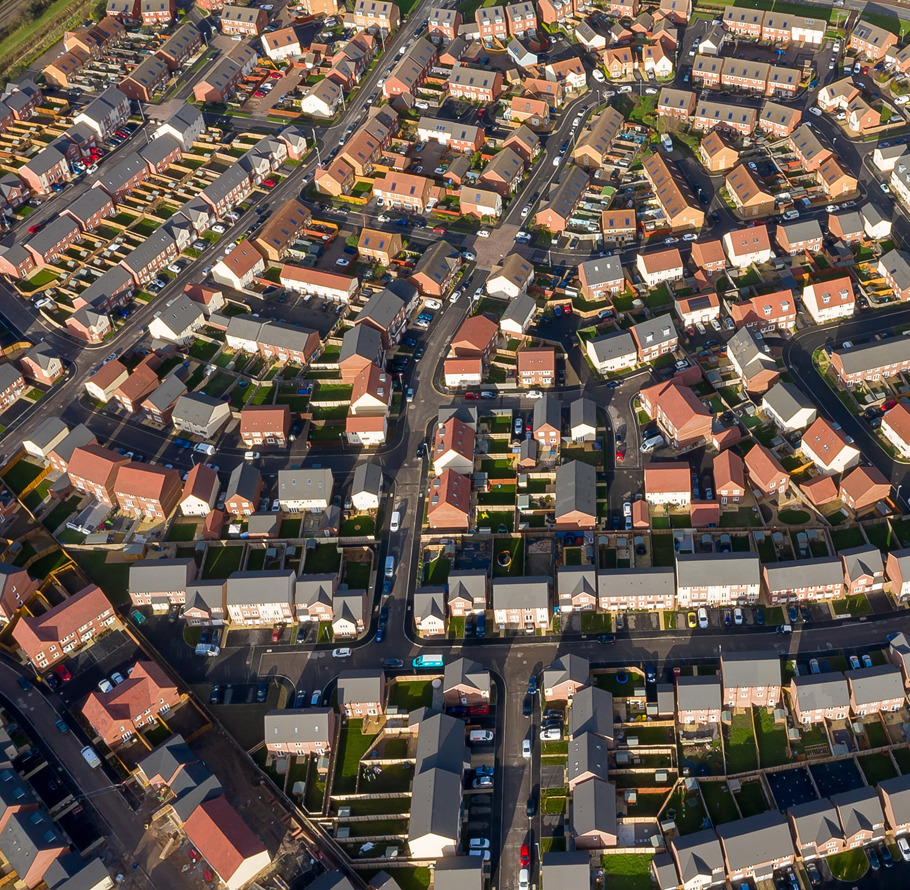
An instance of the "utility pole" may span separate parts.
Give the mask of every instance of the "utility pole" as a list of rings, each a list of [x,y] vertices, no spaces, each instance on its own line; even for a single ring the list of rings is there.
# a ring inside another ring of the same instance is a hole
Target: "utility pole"
[[[319,153],[318,141],[315,135],[315,129],[311,127],[311,132],[313,136],[314,144],[316,150],[317,156],[317,161],[319,166],[322,167],[320,152]]]

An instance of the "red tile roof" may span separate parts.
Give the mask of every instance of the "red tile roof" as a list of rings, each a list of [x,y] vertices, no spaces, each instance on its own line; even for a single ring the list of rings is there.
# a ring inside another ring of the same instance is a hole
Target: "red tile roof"
[[[103,486],[107,485],[117,467],[128,463],[129,459],[111,450],[96,444],[91,444],[74,449],[67,468],[68,474]]]
[[[477,315],[466,319],[452,340],[452,350],[456,355],[465,356],[470,355],[471,351],[482,353],[498,335],[498,324],[484,315]]]
[[[653,462],[644,469],[644,480],[646,493],[673,493],[684,492],[691,493],[690,480],[690,465],[685,462]]]
[[[195,496],[207,502],[213,489],[218,483],[217,473],[213,469],[202,463],[196,463],[188,473],[181,497],[181,502],[191,496]]]
[[[262,405],[260,406],[247,406],[241,411],[240,424],[241,437],[249,433],[286,435],[290,425],[290,407],[286,405]]]
[[[179,474],[177,470],[135,462],[131,462],[119,470],[115,485],[115,492],[119,495],[124,495],[148,499],[160,499],[174,479],[179,480]]]
[[[111,603],[101,589],[95,585],[90,585],[39,616],[33,617],[23,615],[13,629],[12,636],[30,659],[52,642],[59,642],[108,610],[113,614]]]
[[[83,715],[102,738],[108,738],[111,730],[132,722],[149,711],[152,716],[160,710],[162,697],[167,705],[172,705],[174,697],[178,695],[176,686],[168,677],[160,666],[153,662],[139,661],[135,665],[131,674],[109,693],[91,692],[82,710]]]

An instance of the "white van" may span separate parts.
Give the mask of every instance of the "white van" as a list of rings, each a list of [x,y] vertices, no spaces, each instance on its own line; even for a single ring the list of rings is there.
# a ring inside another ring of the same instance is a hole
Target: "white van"
[[[195,452],[204,454],[208,456],[213,456],[215,453],[215,449],[213,445],[205,443],[200,443],[195,445],[193,450]]]
[[[88,746],[83,747],[81,752],[83,757],[91,768],[96,769],[101,765],[101,761],[99,757],[92,747]]]
[[[645,437],[640,447],[640,451],[643,453],[648,453],[660,446],[664,444],[664,437],[660,434],[654,434]]]
[[[399,531],[400,528],[401,518],[400,512],[396,510],[392,513],[390,524],[390,532],[394,533]]]
[[[493,741],[494,735],[493,731],[489,730],[471,730],[469,733],[469,743],[488,743]]]

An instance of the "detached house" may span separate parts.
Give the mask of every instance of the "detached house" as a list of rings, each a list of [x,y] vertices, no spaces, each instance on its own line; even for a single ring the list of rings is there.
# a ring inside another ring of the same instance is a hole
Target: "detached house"
[[[824,474],[840,473],[859,463],[860,451],[848,442],[846,436],[841,429],[835,427],[824,418],[818,418],[803,434],[801,448],[804,455],[815,464],[818,471]]]
[[[838,552],[843,564],[845,582],[848,596],[868,593],[882,588],[884,581],[884,565],[881,551],[877,548],[870,545],[861,546],[842,550]]]

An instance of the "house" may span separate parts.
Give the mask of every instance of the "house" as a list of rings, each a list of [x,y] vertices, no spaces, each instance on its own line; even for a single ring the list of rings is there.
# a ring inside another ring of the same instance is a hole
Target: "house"
[[[601,167],[607,159],[614,141],[624,125],[624,120],[622,116],[616,109],[608,107],[602,111],[580,135],[574,145],[572,156],[577,165],[594,172]]]
[[[705,214],[702,206],[695,197],[677,165],[663,151],[657,151],[643,160],[643,173],[660,208],[664,215],[664,220],[671,230],[700,229],[704,224]]]
[[[555,528],[595,528],[597,521],[596,484],[596,471],[594,467],[581,461],[569,461],[556,467],[556,485]]]
[[[475,20],[478,30],[478,37],[489,46],[493,44],[494,40],[504,44],[508,36],[508,25],[503,6],[493,6],[478,9],[475,14]]]
[[[443,679],[443,695],[447,706],[455,705],[470,706],[489,703],[492,685],[489,671],[481,665],[464,657],[449,662],[445,665]]]
[[[588,174],[583,170],[573,164],[564,166],[559,182],[551,186],[547,197],[535,215],[535,223],[555,233],[561,232],[565,230],[571,217],[588,187]]]
[[[684,448],[701,443],[711,437],[712,414],[702,403],[691,388],[671,380],[646,387],[640,392],[641,407],[651,419],[656,420],[661,430],[665,435],[669,444],[678,449]]]
[[[446,632],[445,588],[441,586],[424,586],[416,588],[413,598],[413,608],[415,627],[422,637],[444,636]]]
[[[197,567],[194,558],[180,558],[176,559],[153,559],[139,560],[130,564],[128,591],[133,606],[151,606],[154,614],[165,614],[173,607],[185,604],[187,586],[196,579]]]
[[[881,802],[874,788],[865,787],[831,795],[831,801],[837,810],[844,833],[846,846],[850,848],[861,846],[885,838],[885,819]]]
[[[604,781],[608,778],[609,764],[609,745],[605,739],[593,731],[584,731],[573,734],[570,729],[570,741],[568,746],[567,785],[570,794],[574,794],[577,787],[594,779]],[[569,714],[570,723],[578,705],[573,701]],[[610,712],[612,715],[612,696],[610,696]]]
[[[857,243],[865,239],[863,216],[858,210],[846,212],[829,214],[827,222],[829,233],[837,238],[846,245]]]
[[[722,505],[729,503],[739,503],[745,495],[745,478],[742,458],[731,449],[726,449],[718,454],[713,461],[713,472],[716,495]]]
[[[111,86],[88,104],[72,119],[75,124],[84,123],[93,131],[100,140],[108,140],[113,133],[127,121],[130,115],[130,99],[115,86]]]
[[[507,137],[503,143],[503,147],[513,148],[529,165],[540,153],[540,140],[536,133],[523,123]]]
[[[653,461],[644,468],[644,477],[645,499],[651,506],[674,506],[679,507],[688,506],[691,500],[690,470],[688,462],[657,462]]]
[[[715,102],[707,100],[700,100],[697,105],[692,120],[692,125],[694,129],[702,131],[712,131],[719,130],[734,136],[748,136],[755,130],[757,113],[754,109],[726,102]],[[719,60],[713,60],[713,64],[719,64]]]
[[[557,569],[557,599],[561,612],[584,611],[595,611],[597,603],[596,577],[594,569],[586,566],[562,566]]]
[[[632,610],[655,610],[675,608],[675,578],[672,568],[667,567],[620,569],[601,571],[598,575],[598,603],[601,611],[614,612]]]
[[[910,686],[910,641],[907,636],[903,632],[899,632],[889,641],[888,654],[889,660],[897,666],[901,671],[904,680],[905,686]],[[899,551],[903,556],[907,551]]]
[[[678,335],[670,314],[659,315],[633,325],[630,330],[635,341],[640,362],[652,362],[661,356],[674,351],[678,344]]]
[[[455,67],[449,77],[448,82],[448,95],[454,99],[462,99],[473,102],[489,103],[497,100],[502,92],[502,75],[499,71],[482,68],[477,68],[462,64]],[[486,10],[482,8],[478,13]]]
[[[910,598],[910,550],[902,549],[889,552],[886,562],[886,576],[890,584],[892,593],[896,600],[903,602]]]
[[[602,374],[612,374],[633,367],[637,362],[637,350],[634,338],[629,331],[618,330],[607,334],[586,340],[586,353],[594,368]]]
[[[607,294],[612,295],[622,292],[625,288],[625,278],[621,262],[618,257],[614,256],[587,261],[578,265],[578,276],[582,294],[587,301],[595,302],[603,299]]]
[[[296,609],[296,617],[298,622],[316,621],[321,622],[332,622],[334,615],[334,600],[338,586],[338,572],[327,574],[312,574],[300,575],[295,584],[294,600]]]
[[[660,90],[656,110],[659,118],[668,118],[688,122],[695,110],[697,101],[695,93],[690,90],[680,90],[669,87],[664,87]]]
[[[526,292],[529,285],[534,277],[534,265],[517,253],[510,253],[500,262],[493,267],[485,283],[485,291],[490,296],[503,299],[512,299]]]
[[[386,232],[368,228],[363,228],[358,243],[359,255],[368,259],[372,259],[383,266],[388,266],[391,262],[402,251],[402,238],[400,234]]]
[[[432,456],[434,472],[439,475],[449,468],[462,475],[471,475],[474,470],[475,433],[473,428],[454,416],[442,424],[438,424],[435,439]]]
[[[468,357],[473,358],[477,357],[486,360],[494,349],[498,338],[498,326],[495,321],[484,315],[475,315],[467,318],[462,324],[451,340],[449,354],[453,357],[463,358]]]
[[[844,833],[836,807],[828,797],[799,804],[790,808],[787,813],[794,844],[801,857],[806,861],[837,854],[843,852],[846,848]]]
[[[637,254],[636,267],[647,285],[653,288],[665,282],[682,280],[685,271],[683,261],[677,248],[669,248],[654,252]]]
[[[731,881],[739,881],[751,878],[757,882],[771,878],[775,870],[792,865],[794,861],[792,842],[785,818],[777,810],[765,813],[718,826],[716,831],[722,845],[727,866],[727,874]]]
[[[19,884],[32,890],[40,886],[45,886],[62,872],[66,874],[60,859],[70,852],[68,842],[46,812],[38,809],[35,800],[20,783],[7,792],[11,802],[6,808],[7,813],[0,830],[0,842],[3,846],[9,872]],[[0,779],[7,782],[15,781],[18,775],[12,770],[5,770]],[[20,802],[16,797],[21,797],[29,803]],[[66,791],[57,795],[58,800]]]
[[[499,326],[502,334],[509,337],[522,338],[527,332],[536,314],[537,308],[535,300],[523,292],[510,302],[500,319]]]
[[[897,43],[897,37],[891,32],[861,19],[854,26],[850,34],[847,46],[848,50],[854,50],[858,55],[875,62],[881,60]]]
[[[602,211],[601,216],[601,228],[603,240],[607,245],[623,245],[636,241],[638,223],[634,209],[618,211]]]
[[[97,441],[94,435],[82,424],[78,424],[57,443],[50,446],[46,453],[46,460],[54,470],[60,473],[67,473],[68,467],[73,455],[77,448],[90,445],[97,445]],[[107,449],[103,453],[107,455]],[[117,455],[118,460],[121,455]]]
[[[614,716],[613,697],[611,693],[587,682],[576,690],[570,703],[568,725],[568,738],[574,742],[582,739],[587,755],[591,753],[590,744],[584,745],[585,737],[593,737],[611,747],[614,741]],[[575,769],[571,760],[568,765],[570,780],[574,776],[579,781],[584,781],[584,770]],[[598,749],[598,762],[601,756],[602,749]],[[603,760],[603,768],[608,765]]]
[[[194,334],[202,327],[206,317],[198,304],[185,295],[181,294],[169,301],[152,320],[148,326],[148,332],[155,339],[180,345],[186,345],[194,338]]]
[[[214,439],[231,417],[230,404],[204,394],[195,392],[183,395],[177,401],[172,412],[172,423],[177,430],[209,440]]]
[[[745,164],[740,163],[725,177],[725,187],[739,215],[747,219],[752,219],[773,214],[775,209],[775,200],[773,195],[766,190]]]
[[[849,318],[854,315],[856,304],[852,281],[849,276],[842,276],[828,281],[812,283],[803,289],[803,302],[806,310],[817,324],[824,324],[842,318]]]
[[[279,470],[278,477],[278,492],[281,509],[288,513],[298,513],[305,512],[318,513],[326,510],[331,502],[333,487],[333,475],[330,468],[307,468]]]
[[[616,846],[618,842],[616,788],[613,784],[593,777],[576,785],[572,797],[572,828],[576,850],[598,849]]]
[[[680,676],[676,678],[677,723],[685,725],[719,724],[722,706],[721,684],[716,676]]]
[[[378,509],[381,499],[383,488],[383,480],[382,469],[378,464],[368,460],[357,465],[354,471],[350,497],[354,508],[362,512],[373,511]]]
[[[902,677],[899,668],[892,664],[886,664],[848,671],[845,675],[850,689],[850,702],[853,715],[860,718],[885,712],[894,712],[900,710],[906,703]]]
[[[487,604],[487,577],[485,572],[481,570],[467,570],[450,574],[448,580],[448,596],[447,605],[452,617],[463,617],[469,614],[482,612],[486,610]]]
[[[891,250],[879,258],[877,270],[892,290],[896,298],[905,303],[910,298],[910,258],[905,252],[898,250]]]
[[[435,6],[430,9],[428,20],[429,38],[435,43],[450,43],[458,37],[462,22],[462,18],[460,12],[440,6]]]
[[[157,355],[151,354],[138,364],[125,381],[117,387],[113,394],[114,399],[123,410],[130,414],[138,413],[144,399],[157,389],[160,383],[156,370],[160,361]]]
[[[837,671],[817,675],[813,674],[794,677],[790,684],[790,696],[794,718],[800,723],[807,724],[818,723],[827,720],[841,720],[846,719],[850,705],[849,691],[846,679],[842,672]]]
[[[885,476],[875,467],[857,467],[841,479],[838,496],[845,506],[856,514],[860,514],[874,508],[878,503],[886,501],[890,495],[891,485]]]
[[[731,303],[729,307],[730,315],[737,328],[745,327],[754,332],[764,333],[779,330],[793,330],[796,325],[796,302],[791,290],[786,289]]]
[[[199,853],[228,890],[237,890],[249,883],[270,864],[271,858],[263,843],[222,794],[199,805],[185,821],[183,828],[189,842]]]
[[[44,421],[30,434],[26,434],[22,441],[22,446],[27,454],[49,464],[49,454],[64,441],[69,434],[69,427],[58,417],[49,417]]]
[[[262,481],[260,471],[248,463],[242,462],[235,467],[231,474],[225,492],[224,509],[230,516],[249,516],[258,510],[258,505],[262,490]]]
[[[520,348],[517,353],[518,364],[517,362],[518,381],[521,386],[528,388],[539,386],[553,386],[556,381],[556,355],[553,347]]]
[[[226,5],[221,9],[220,20],[222,33],[229,35],[237,34],[242,35],[260,35],[268,23],[268,15],[266,11],[255,7],[251,8],[230,5]]]
[[[345,670],[340,673],[337,681],[338,707],[348,719],[359,719],[369,716],[377,716],[383,712],[385,703],[386,683],[385,673],[380,669],[366,669],[362,670]]]
[[[583,851],[561,852],[544,854],[542,858],[541,871],[542,883],[549,888],[555,887],[584,887],[584,880],[590,880],[590,853]]]
[[[407,280],[416,287],[421,295],[439,298],[444,296],[461,268],[462,262],[460,251],[444,241],[438,241],[423,253],[414,270]]]
[[[134,733],[147,725],[155,725],[160,714],[165,714],[179,703],[181,698],[176,686],[156,663],[148,661],[137,661],[126,679],[109,692],[91,692],[82,708],[82,715],[106,745],[113,746],[130,740]]]
[[[905,835],[910,829],[910,813],[908,813],[908,799],[910,799],[910,781],[907,776],[899,776],[878,782],[877,790],[888,827],[892,833],[896,837]]]
[[[50,386],[63,374],[63,362],[53,347],[46,343],[38,343],[30,348],[20,359],[20,365],[25,376],[29,379],[43,385]],[[18,389],[18,383],[10,374],[12,389]],[[0,399],[4,398],[0,393]]]
[[[770,604],[774,605],[793,602],[823,601],[839,598],[843,595],[843,565],[837,557],[818,557],[818,558],[779,562],[763,565],[762,573]]]
[[[792,108],[767,99],[762,105],[757,121],[757,126],[764,134],[778,139],[790,136],[801,123],[802,115],[798,108]]]
[[[181,515],[188,516],[206,516],[214,509],[218,496],[220,485],[216,472],[203,463],[196,463],[189,472],[185,481],[179,504]]]
[[[140,13],[143,26],[152,27],[158,27],[167,26],[176,16],[176,7],[175,0],[140,0]]]
[[[605,50],[603,54],[603,68],[612,81],[619,81],[632,78],[638,67],[638,58],[633,48],[627,47],[613,47]]]
[[[467,185],[463,185],[459,192],[459,207],[462,214],[481,218],[497,218],[501,215],[503,207],[502,197],[495,191],[488,189],[482,189]]]
[[[829,474],[840,473],[859,463],[860,451],[848,442],[846,436],[840,428],[836,428],[826,419],[820,417],[802,434],[801,449],[805,457],[811,461],[820,473]]]
[[[754,447],[747,453],[744,461],[753,489],[765,497],[773,497],[784,494],[789,486],[790,478],[789,474],[783,467],[772,451],[757,442]]]
[[[156,55],[149,55],[120,82],[119,89],[131,99],[140,102],[150,102],[156,99],[158,94],[166,87],[171,75],[168,64],[162,59]]]
[[[220,284],[239,290],[248,289],[265,271],[265,261],[261,253],[248,241],[243,241],[230,250],[223,259],[214,264],[211,271],[212,278]]]
[[[286,27],[261,36],[261,40],[264,52],[268,58],[275,62],[298,57],[302,54],[302,50],[299,39],[293,27]]]
[[[182,491],[182,484],[178,470],[130,461],[119,468],[114,485],[114,493],[120,511],[136,519],[164,521],[173,513],[179,502]]]
[[[302,709],[269,710],[264,717],[264,741],[269,754],[279,757],[290,756],[303,757],[311,755],[328,755],[332,749],[336,734],[336,716],[333,708],[320,708]]]
[[[835,199],[845,200],[858,194],[858,182],[856,178],[846,172],[841,164],[833,156],[820,165],[818,171],[818,182],[827,197]]]
[[[853,596],[879,590],[883,587],[884,577],[884,565],[881,552],[877,548],[867,545],[841,550],[839,555],[843,563],[846,592],[848,596]]]
[[[748,328],[744,327],[739,329],[727,344],[727,355],[734,370],[739,377],[748,393],[760,395],[780,380],[780,370],[772,357],[760,349],[756,340]]]
[[[710,276],[724,272],[726,268],[726,257],[721,239],[700,240],[693,243],[691,255],[692,261],[701,271]]]
[[[721,653],[721,673],[723,706],[728,709],[757,707],[768,708],[775,708],[780,700],[781,692],[781,667],[779,654],[773,651],[759,651],[739,653]]]
[[[239,432],[244,445],[250,448],[269,446],[285,447],[288,442],[290,423],[290,408],[286,405],[248,405],[243,408],[240,414],[240,425]]]
[[[817,419],[817,410],[813,402],[793,383],[779,381],[764,393],[761,404],[762,409],[772,420],[782,432],[788,433],[804,429]]]
[[[358,30],[364,29],[371,33],[378,33],[385,37],[398,29],[400,22],[400,14],[397,6],[388,0],[357,0],[354,7],[354,25]]]
[[[231,624],[243,626],[267,626],[291,622],[294,618],[294,603],[295,573],[289,570],[235,572],[228,577],[224,585],[224,599]]]
[[[529,96],[514,96],[511,100],[508,112],[509,120],[520,124],[526,128],[542,129],[548,126],[550,121],[551,106],[547,101]]]
[[[540,448],[547,448],[552,451],[558,448],[561,442],[561,404],[547,392],[544,396],[535,403],[533,414],[532,433]]]
[[[67,474],[73,487],[78,491],[91,495],[101,503],[112,508],[117,500],[114,491],[114,482],[120,468],[129,463],[130,459],[113,451],[95,444],[88,444],[74,448],[67,464],[63,469]]]
[[[726,874],[723,850],[719,839],[714,829],[704,829],[694,833],[675,837],[670,841],[669,848],[678,873],[679,883],[687,890],[700,890],[725,884]]]
[[[910,408],[903,403],[899,403],[884,414],[880,428],[883,435],[897,450],[901,456],[905,458],[910,457]]]
[[[365,324],[379,332],[383,350],[399,343],[409,314],[410,307],[416,296],[416,288],[409,283],[400,280],[382,290],[373,294],[357,316],[355,322],[355,328]],[[363,365],[359,365],[354,376],[362,370]],[[346,351],[342,347],[342,354]]]
[[[570,417],[569,428],[571,440],[576,443],[583,442],[593,442],[597,435],[598,422],[597,415],[597,406],[593,401],[585,397],[580,397],[570,402]]]
[[[841,348],[833,351],[831,355],[831,364],[841,381],[849,387],[856,384],[891,377],[910,369],[910,348],[902,338],[889,338],[879,341],[873,341],[853,347]]]
[[[741,552],[715,554],[676,554],[677,601],[680,608],[710,607],[744,605],[757,602],[760,588],[760,564],[757,554]]]
[[[745,269],[754,264],[759,265],[770,261],[773,253],[766,225],[759,225],[728,232],[722,237],[729,262],[734,268]]]
[[[500,631],[511,630],[546,629],[549,625],[549,579],[544,576],[527,576],[523,577],[497,578],[492,580],[492,608],[494,612],[494,620]]]
[[[441,475],[435,477],[430,484],[427,520],[431,529],[468,530],[471,511],[471,482],[469,478],[447,468]]]
[[[392,400],[392,378],[376,364],[370,363],[363,369],[354,381],[350,400],[349,417],[386,417]]]
[[[723,136],[719,129],[711,129],[707,136],[700,142],[698,154],[701,161],[709,172],[721,172],[733,168],[739,160],[739,153],[733,146],[728,139]]]

